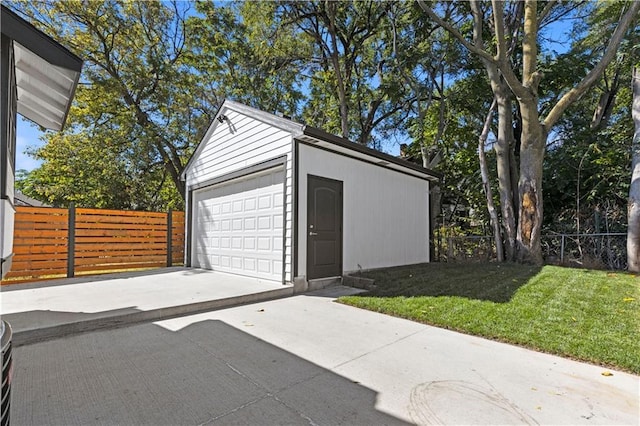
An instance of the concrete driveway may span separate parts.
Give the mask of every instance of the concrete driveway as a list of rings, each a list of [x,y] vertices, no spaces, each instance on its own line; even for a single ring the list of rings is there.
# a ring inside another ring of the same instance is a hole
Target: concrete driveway
[[[31,284],[3,285],[1,289],[0,300],[3,318],[12,324],[15,344],[24,344],[57,336],[136,322],[156,320],[191,313],[207,311],[240,304],[289,296],[293,294],[293,286],[276,282],[193,268],[174,267],[138,272],[110,274],[39,282]]]
[[[334,303],[335,297],[355,290],[339,286],[314,293],[156,322],[93,332],[18,347],[15,351],[16,364],[11,424],[148,424],[187,425],[206,424],[363,424],[639,424],[639,377],[612,370],[613,376],[602,376],[603,368],[411,322]]]

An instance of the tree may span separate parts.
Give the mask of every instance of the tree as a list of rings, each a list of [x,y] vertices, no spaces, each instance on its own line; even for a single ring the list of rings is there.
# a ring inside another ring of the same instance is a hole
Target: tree
[[[125,117],[121,117],[121,105],[108,89],[100,85],[79,85],[69,115],[73,120],[73,129],[67,128],[64,133],[46,134],[46,144],[29,152],[31,156],[42,161],[41,166],[27,174],[23,174],[16,180],[16,185],[24,194],[56,206],[66,206],[73,201],[77,206],[88,207],[146,210],[163,210],[169,208],[182,208],[181,199],[161,162],[156,162],[153,152],[148,152],[146,144],[140,142],[135,126]]]
[[[295,118],[301,118],[300,110],[305,97],[302,92],[304,78],[297,65],[301,58],[308,57],[310,49],[307,44],[279,30],[280,22],[275,19],[274,10],[276,3],[266,2],[246,2],[228,3],[196,2],[197,15],[190,16],[187,21],[191,36],[187,43],[188,63],[210,95],[212,103],[219,104],[227,97],[265,111],[275,112]]]
[[[570,106],[559,120],[547,145],[544,170],[544,226],[555,231],[571,233],[600,232],[627,232],[627,203],[629,192],[629,168],[633,130],[631,115],[631,77],[634,61],[633,46],[640,42],[640,26],[631,27],[619,48],[617,54],[593,88]],[[571,87],[579,82],[582,71],[596,62],[607,45],[612,24],[622,14],[625,4],[618,1],[593,11],[574,31],[586,35],[572,44],[570,50],[558,56],[542,55],[540,66],[550,78],[541,89],[540,104],[554,104],[562,95],[565,87]]]
[[[419,163],[423,146],[429,143],[430,157],[436,150],[437,168],[445,172],[440,185],[443,204],[450,208],[437,212],[443,214],[442,219],[443,226],[459,226],[467,232],[479,233],[490,232],[484,225],[489,223],[490,219],[483,207],[487,201],[481,180],[482,174],[478,167],[479,152],[478,147],[480,139],[484,137],[481,133],[483,125],[486,121],[486,111],[492,107],[486,102],[491,93],[486,78],[480,73],[473,70],[473,64],[469,64],[470,68],[462,68],[465,78],[459,78],[443,92],[444,114],[441,118],[441,101],[433,102],[425,112],[422,122],[416,117],[412,120],[410,132],[415,142],[404,149],[405,156]],[[493,150],[486,153],[488,181],[491,185],[491,193],[496,189],[493,183],[496,179],[495,168],[496,160]],[[446,127],[437,141],[435,140],[441,120],[446,123]],[[487,146],[494,143],[493,137],[487,137]],[[496,233],[497,237],[501,239],[501,233]],[[460,210],[455,206],[465,206]],[[493,120],[490,124],[493,129]]]
[[[467,49],[485,61],[495,65],[518,102],[522,126],[520,140],[520,164],[518,188],[519,208],[517,237],[518,249],[518,259],[542,264],[542,256],[540,242],[543,214],[542,183],[542,169],[547,139],[550,130],[570,105],[578,99],[600,78],[608,64],[612,61],[621,42],[630,25],[637,16],[640,9],[640,2],[631,2],[620,19],[600,60],[584,77],[576,86],[567,89],[561,98],[542,117],[539,110],[538,99],[539,86],[543,76],[538,67],[538,38],[540,26],[556,6],[556,2],[550,1],[539,8],[537,0],[525,0],[524,5],[523,16],[520,27],[522,34],[521,50],[522,58],[522,66],[519,74],[509,60],[509,42],[512,37],[505,22],[505,2],[492,0],[490,11],[490,19],[495,35],[495,48],[490,51],[469,41],[461,32],[449,22],[444,20],[421,0],[420,5],[427,15],[457,38]],[[475,26],[483,25],[486,19],[481,13],[474,13]]]
[[[497,102],[495,98],[485,120],[481,134],[478,141],[478,154],[483,187],[487,201],[487,207],[490,218],[490,222],[493,232],[494,242],[496,249],[496,257],[499,262],[504,261],[504,253],[503,244],[501,236],[499,220],[493,199],[493,194],[489,179],[489,175],[485,151],[485,146],[488,135],[490,131],[493,113],[497,106]]]
[[[186,59],[185,42],[192,36],[186,22],[188,4],[175,1],[171,3],[157,1],[139,2],[109,1],[102,2],[84,1],[45,1],[35,3],[20,2],[13,5],[45,32],[52,35],[85,59],[81,85],[89,88],[82,99],[82,107],[73,109],[69,115],[67,127],[60,137],[69,139],[69,145],[77,144],[98,145],[109,139],[119,146],[115,150],[127,157],[129,162],[139,162],[138,172],[142,170],[157,175],[156,182],[165,181],[164,175],[183,200],[185,193],[184,183],[180,178],[188,154],[208,124],[214,104],[198,95],[206,90],[195,77]],[[113,139],[114,133],[119,133],[118,139]],[[54,137],[49,135],[47,139],[51,142]]]
[[[351,2],[314,1],[310,2],[247,2],[243,7],[244,16],[264,16],[264,19],[247,21],[249,33],[257,32],[265,36],[268,46],[282,46],[286,43],[294,47],[288,57],[289,63],[302,77],[302,84],[307,90],[307,97],[303,102],[301,118],[304,122],[337,134],[361,144],[379,147],[378,142],[385,136],[406,131],[405,121],[414,115],[417,100],[424,101],[431,97],[431,82],[416,77],[421,73],[419,62],[420,55],[428,51],[428,45],[414,42],[431,29],[415,25],[415,12],[410,3],[366,1]],[[268,48],[262,52],[263,60],[270,61],[283,51]]]
[[[512,172],[515,168],[511,166],[515,161],[513,128],[512,97],[508,86],[498,67],[497,63],[481,56],[480,58],[488,75],[498,114],[498,123],[494,148],[496,153],[498,184],[502,217],[502,224],[506,249],[506,259],[513,261],[516,253],[516,209],[514,201],[514,192]],[[473,19],[473,43],[478,49],[484,51],[485,47],[483,32],[484,12],[480,9],[479,2],[470,2]],[[511,12],[511,18],[507,25],[506,32],[512,36],[505,58],[509,58],[513,53],[517,39],[515,35],[522,10],[522,3],[515,3],[515,8]],[[488,197],[488,210],[492,212],[491,198]],[[496,34],[494,30],[491,37],[495,38]]]
[[[632,142],[632,166],[631,183],[629,191],[628,216],[628,227],[627,244],[628,266],[629,271],[634,272],[640,272],[640,66],[636,65],[633,69],[632,80],[633,103],[632,110],[632,114],[635,130]]]

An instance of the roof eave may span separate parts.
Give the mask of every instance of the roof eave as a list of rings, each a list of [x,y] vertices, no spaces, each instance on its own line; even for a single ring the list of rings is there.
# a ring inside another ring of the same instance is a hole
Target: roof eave
[[[18,41],[23,46],[53,65],[68,69],[80,73],[83,65],[83,60],[56,41],[25,20],[5,6],[1,5],[1,32],[14,40]]]
[[[331,144],[367,155],[420,173],[426,176],[431,180],[440,181],[444,176],[442,173],[428,169],[402,159],[353,142],[348,139],[334,135],[323,130],[310,126],[304,126],[302,135],[317,139],[322,140]]]
[[[18,103],[18,108],[32,112],[21,114],[44,128],[59,131],[63,128],[67,119],[80,77],[83,63],[82,59],[23,19],[5,6],[1,5],[1,34],[14,41],[14,50],[21,52],[25,69],[16,70],[16,77],[25,76],[27,88],[19,83],[18,87],[27,96],[22,104],[19,96]],[[58,99],[54,101],[44,94],[43,88],[50,89],[51,93],[55,92]]]

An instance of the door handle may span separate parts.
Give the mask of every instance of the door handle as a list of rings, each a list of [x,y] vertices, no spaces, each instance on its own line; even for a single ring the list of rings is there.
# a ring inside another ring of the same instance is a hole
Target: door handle
[[[318,234],[316,232],[310,231],[309,234],[309,236],[317,236]]]

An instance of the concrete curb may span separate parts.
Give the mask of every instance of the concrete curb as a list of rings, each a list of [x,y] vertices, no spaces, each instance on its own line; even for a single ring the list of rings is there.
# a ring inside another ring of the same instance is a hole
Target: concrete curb
[[[136,323],[154,321],[201,313],[253,303],[289,297],[294,295],[294,286],[287,286],[280,289],[266,291],[262,292],[175,306],[161,308],[138,312],[79,321],[47,327],[43,327],[18,331],[14,331],[13,338],[13,346],[17,347],[76,334],[104,329],[116,328]]]
[[[376,289],[375,280],[373,279],[357,276],[349,275],[345,275],[342,279],[343,285],[356,288],[370,291]]]

